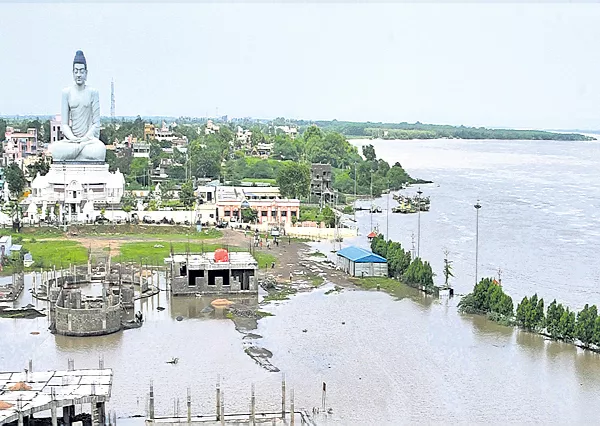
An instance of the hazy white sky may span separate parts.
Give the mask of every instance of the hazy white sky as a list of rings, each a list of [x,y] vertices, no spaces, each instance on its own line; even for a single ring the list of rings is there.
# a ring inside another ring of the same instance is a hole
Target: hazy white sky
[[[51,114],[60,112],[60,89],[72,83],[71,70],[75,50],[83,49],[89,64],[88,84],[100,90],[102,115],[110,115],[110,79],[115,79],[117,115],[144,115],[201,116],[218,114],[233,117],[278,117],[364,121],[401,121],[529,128],[600,128],[600,4],[366,4],[342,3],[321,5],[317,4],[0,4],[0,114]]]

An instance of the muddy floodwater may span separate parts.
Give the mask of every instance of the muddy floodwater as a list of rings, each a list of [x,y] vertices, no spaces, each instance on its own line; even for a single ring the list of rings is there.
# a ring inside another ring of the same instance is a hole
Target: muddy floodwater
[[[321,404],[321,384],[327,382],[327,407],[334,411],[319,424],[352,425],[386,425],[409,423],[595,423],[600,405],[600,356],[563,343],[551,342],[541,337],[494,324],[481,317],[460,316],[455,308],[459,298],[436,300],[408,288],[394,295],[348,289],[326,294],[334,286],[330,284],[260,308],[275,315],[259,320],[249,339],[219,312],[206,313],[207,300],[197,298],[170,298],[167,292],[137,303],[146,320],[142,328],[102,337],[74,338],[49,334],[47,318],[9,320],[0,318],[0,370],[21,370],[31,357],[35,369],[67,368],[67,358],[74,358],[76,368],[95,367],[101,354],[107,367],[114,368],[114,383],[110,407],[121,417],[144,414],[149,382],[154,380],[158,413],[171,414],[179,397],[182,415],[187,387],[191,387],[193,412],[214,412],[214,386],[220,375],[227,411],[247,411],[251,384],[255,384],[258,407],[274,409],[280,407],[281,373],[295,393],[296,406],[311,409]],[[376,153],[391,162],[400,161],[413,175],[437,182],[422,189],[431,197],[431,211],[421,215],[421,255],[431,260],[440,281],[443,249],[448,247],[455,261],[455,286],[460,294],[471,290],[474,279],[474,202],[478,196],[484,206],[480,212],[480,272],[487,275],[502,267],[504,288],[516,300],[535,291],[548,302],[555,297],[575,308],[600,302],[596,256],[600,240],[597,224],[600,186],[591,173],[600,169],[597,143],[458,141],[411,141],[385,147],[392,142],[376,142]],[[410,232],[416,232],[416,215],[390,215],[388,221],[391,236],[410,246]],[[258,346],[272,352],[270,362],[282,372],[268,372],[244,352],[248,346]],[[358,214],[362,236],[342,243],[364,245],[371,218],[367,212]],[[386,211],[375,219],[382,231],[386,229]],[[330,242],[313,243],[325,253],[331,250]],[[32,301],[27,291],[16,305],[21,306]],[[180,358],[176,366],[165,362],[174,357]],[[385,207],[388,201],[383,197],[376,202]]]

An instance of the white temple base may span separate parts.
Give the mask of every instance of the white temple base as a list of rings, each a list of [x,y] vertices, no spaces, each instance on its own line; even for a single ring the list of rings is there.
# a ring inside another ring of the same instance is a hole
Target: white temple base
[[[113,173],[109,172],[109,165],[95,162],[62,162],[52,164],[48,173],[44,176],[39,175],[32,181],[32,192],[24,203],[29,204],[28,211],[29,215],[36,214],[43,218],[49,217],[56,220],[54,213],[58,204],[60,221],[79,222],[92,221],[99,212],[94,210],[94,203],[114,205],[119,204],[124,193],[125,181],[123,174],[118,170]]]

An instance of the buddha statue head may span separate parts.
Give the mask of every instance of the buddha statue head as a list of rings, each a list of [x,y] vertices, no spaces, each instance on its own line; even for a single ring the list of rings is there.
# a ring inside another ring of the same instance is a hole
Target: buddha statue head
[[[78,50],[75,55],[73,63],[73,75],[75,83],[79,86],[84,86],[87,79],[87,65],[85,57],[82,51]]]

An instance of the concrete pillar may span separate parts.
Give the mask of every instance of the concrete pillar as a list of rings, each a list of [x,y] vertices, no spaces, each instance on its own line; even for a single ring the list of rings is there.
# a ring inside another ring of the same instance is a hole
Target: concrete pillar
[[[221,393],[220,384],[218,381],[216,389],[216,420],[219,421],[221,417]]]
[[[105,410],[105,402],[96,402],[97,417],[98,425],[105,425],[105,417],[106,419]]]
[[[149,404],[149,417],[152,421],[154,418],[154,396],[153,385],[152,381],[150,385]]]
[[[63,409],[63,422],[64,426],[69,426],[71,425],[74,414],[74,406],[64,406]]]
[[[96,398],[92,398],[90,406],[91,420],[91,425],[94,426],[98,426],[100,425],[99,420],[98,410]]]
[[[286,397],[286,392],[285,375],[283,375],[282,378],[282,400],[281,404],[282,410],[282,419],[286,420],[285,419],[285,414],[286,416],[285,409],[286,405],[285,404]]]
[[[190,390],[188,387],[187,402],[187,419],[188,425],[191,425],[191,399]]]
[[[58,426],[57,411],[57,404],[55,400],[51,401],[51,410],[52,426]]]

